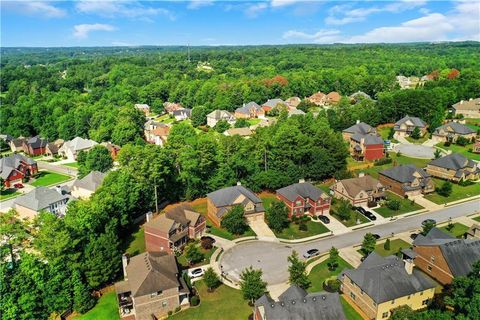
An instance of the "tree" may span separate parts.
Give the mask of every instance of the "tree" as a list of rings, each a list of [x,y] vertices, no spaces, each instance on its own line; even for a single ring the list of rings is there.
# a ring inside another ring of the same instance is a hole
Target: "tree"
[[[436,190],[438,194],[444,197],[449,197],[452,192],[452,187],[453,189],[452,183],[448,181],[445,181],[440,188],[436,188],[438,189]]]
[[[289,279],[289,284],[296,285],[306,290],[311,284],[307,274],[306,269],[307,264],[299,259],[298,253],[294,250],[291,255],[287,259],[290,264],[288,268],[289,274],[290,274]]]
[[[207,124],[207,117],[208,111],[206,107],[204,106],[197,106],[192,108],[191,115],[191,120],[192,126],[196,127]]]
[[[253,269],[253,267],[249,267],[242,272],[240,276],[240,286],[244,299],[249,301],[250,304],[253,305],[254,301],[261,297],[262,295],[266,293],[266,287],[267,283],[262,280],[262,270],[258,269]]]
[[[245,128],[250,126],[249,122],[245,119],[242,118],[238,119],[237,119],[234,126],[236,128]]]
[[[410,133],[411,138],[415,139],[416,140],[420,138],[421,136],[421,132],[419,128],[420,127],[415,127],[411,134]]]
[[[74,271],[72,276],[73,286],[73,309],[80,313],[84,313],[92,308],[95,304],[95,300],[91,294],[87,286],[81,278],[79,271]]]
[[[391,247],[391,242],[389,238],[388,237],[384,244],[384,249],[387,251],[389,251]]]
[[[345,221],[349,220],[351,217],[351,206],[348,202],[344,200],[340,200],[340,204],[336,212],[339,218]]]
[[[442,151],[441,153],[440,149],[435,149],[434,154],[434,158],[437,159],[441,157]]]
[[[421,232],[424,236],[428,234],[430,230],[436,226],[436,223],[432,220],[427,220],[422,226],[422,232]]]
[[[226,214],[221,221],[221,226],[226,229],[230,232],[238,235],[242,234],[247,230],[248,226],[245,219],[244,214],[244,207],[238,205],[231,208]]]
[[[289,222],[288,213],[288,209],[282,201],[274,200],[271,204],[266,210],[266,217],[268,225],[270,228],[279,233],[288,226]]]
[[[391,310],[392,313],[389,319],[392,320],[406,320],[415,319],[415,314],[413,310],[409,306],[405,305],[401,306]]]
[[[204,255],[201,253],[199,249],[195,243],[191,243],[185,247],[185,255],[188,262],[192,265],[201,261],[204,259]]]
[[[454,312],[458,317],[460,319],[480,319],[480,260],[472,266],[472,271],[466,276],[457,277],[453,280],[449,294],[445,298],[445,302],[454,308]]]
[[[113,160],[110,153],[106,147],[99,145],[95,145],[92,149],[85,153],[81,163],[79,161],[79,176],[83,177],[89,173],[89,172],[94,171],[107,172],[113,165]]]
[[[209,293],[210,292],[220,285],[220,283],[221,283],[219,278],[211,266],[205,272],[203,278],[204,281],[208,288]]]
[[[15,264],[15,258],[14,251],[21,248],[22,242],[28,238],[28,232],[25,223],[20,220],[16,211],[12,209],[7,212],[0,214],[0,236],[5,242],[9,249],[10,258],[13,264]],[[0,254],[0,258],[4,258],[1,256]]]
[[[330,271],[333,271],[338,267],[339,263],[338,261],[339,257],[339,252],[333,245],[329,252],[329,257],[327,260],[327,266],[328,266]]]
[[[5,189],[5,182],[4,178],[0,177],[0,190],[2,193]],[[1,139],[0,141],[2,141]]]
[[[214,130],[220,133],[222,133],[230,128],[230,124],[225,120],[219,120],[214,127]]]
[[[396,211],[400,210],[401,202],[397,200],[393,199],[387,202],[387,207],[391,210]]]
[[[363,252],[364,256],[368,256],[369,254],[375,250],[376,244],[376,239],[373,235],[372,233],[366,233],[364,237],[364,239],[362,243],[361,250]]]

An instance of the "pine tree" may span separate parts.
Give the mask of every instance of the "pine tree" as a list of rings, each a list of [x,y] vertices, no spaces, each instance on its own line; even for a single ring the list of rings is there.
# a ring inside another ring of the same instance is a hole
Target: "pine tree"
[[[76,270],[74,271],[72,276],[73,288],[73,309],[77,312],[84,313],[92,308],[95,304],[95,300],[91,294],[89,289],[87,285],[82,281],[80,273]]]
[[[327,261],[327,264],[329,268],[329,270],[334,271],[338,266],[339,250],[334,247],[332,247],[329,252],[329,257]]]
[[[310,288],[311,283],[306,272],[306,263],[302,261],[298,258],[298,253],[295,251],[293,251],[292,255],[288,257],[288,261],[291,265],[287,268],[290,274],[289,280],[290,284],[294,284],[304,289]]]
[[[209,293],[210,292],[214,290],[220,284],[220,280],[214,270],[210,267],[205,271],[203,278],[204,281],[208,288]]]

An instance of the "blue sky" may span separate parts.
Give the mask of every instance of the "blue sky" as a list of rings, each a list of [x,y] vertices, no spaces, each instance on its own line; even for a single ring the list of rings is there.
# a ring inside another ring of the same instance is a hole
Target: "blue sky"
[[[91,0],[67,1],[1,1],[1,46],[72,46],[167,45],[247,45],[251,44],[342,43],[396,42],[480,40],[480,2],[476,0],[460,1],[437,1],[415,0],[393,1],[302,1],[288,0],[242,1],[216,1],[208,0],[186,1],[95,1]]]

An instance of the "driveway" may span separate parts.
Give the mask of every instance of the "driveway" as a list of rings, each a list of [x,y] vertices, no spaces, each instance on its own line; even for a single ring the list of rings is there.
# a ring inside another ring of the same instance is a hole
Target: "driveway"
[[[70,167],[61,165],[56,165],[42,161],[37,161],[38,168],[59,173],[68,175],[72,176],[76,176],[78,171],[77,168]]]
[[[265,238],[276,239],[276,237],[272,230],[270,229],[263,219],[258,219],[254,220],[250,220],[248,223],[250,227],[256,234],[258,238]]]
[[[395,146],[394,149],[397,152],[401,152],[403,155],[414,158],[428,159],[432,159],[435,158],[434,153],[436,149],[433,147],[423,145],[415,144],[407,143],[409,144],[400,143]]]
[[[307,243],[286,245],[279,243],[260,241],[255,241],[244,243],[240,243],[224,253],[221,258],[220,263],[229,278],[235,282],[238,282],[240,273],[246,268],[252,266],[263,270],[263,278],[270,286],[288,281],[288,267],[287,258],[294,249],[301,255],[308,249],[315,248],[322,252],[326,252],[333,246],[340,249],[360,244],[364,236],[368,232],[378,234],[383,237],[420,228],[422,221],[429,218],[434,219],[439,223],[449,221],[447,220],[475,213],[480,211],[480,203],[478,199],[473,201],[467,202],[461,204],[443,208],[432,212],[399,219],[394,221],[375,226],[370,227],[335,236],[312,241]]]

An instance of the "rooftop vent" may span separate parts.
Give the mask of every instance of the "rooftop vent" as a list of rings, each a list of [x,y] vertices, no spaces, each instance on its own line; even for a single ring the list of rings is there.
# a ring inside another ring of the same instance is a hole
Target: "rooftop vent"
[[[280,304],[282,307],[286,305],[284,304],[286,303],[282,302]]]
[[[294,300],[291,301],[292,305],[293,305],[297,302]]]
[[[316,297],[313,297],[312,300],[315,301],[316,301]]]
[[[307,299],[304,298],[303,301],[305,304],[307,301]]]
[[[271,304],[270,306],[272,307],[270,308],[274,308],[275,304]]]
[[[324,294],[322,297],[322,300],[326,300],[326,296]]]

